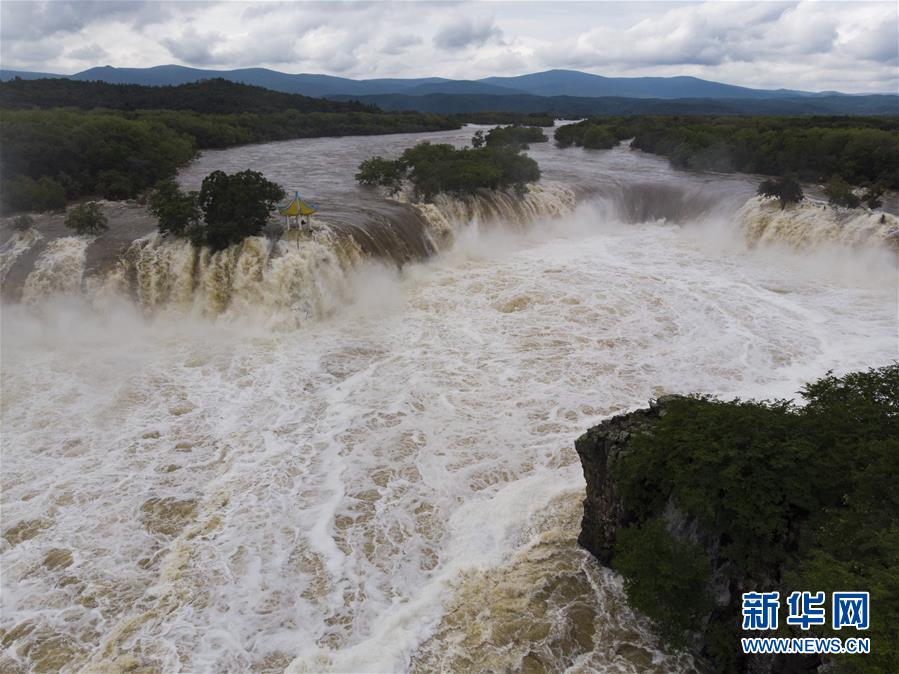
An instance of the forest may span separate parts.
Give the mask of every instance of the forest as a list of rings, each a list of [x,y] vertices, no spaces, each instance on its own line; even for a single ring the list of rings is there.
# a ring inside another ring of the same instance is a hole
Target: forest
[[[899,118],[887,117],[710,117],[688,116],[643,116],[639,117],[593,117],[578,123],[559,127],[555,133],[555,140],[560,147],[575,145],[595,149],[608,148],[627,138],[633,138],[632,148],[665,156],[677,167],[696,170],[735,171],[777,176],[791,173],[806,181],[825,181],[835,177],[855,186],[879,185],[891,189],[899,189]]]
[[[197,150],[296,138],[418,132],[458,129],[463,123],[450,117],[420,113],[384,113],[362,105],[321,100],[217,80],[175,87],[148,87],[62,80],[34,80],[24,84],[51,83],[57,87],[27,89],[20,79],[0,84],[0,98],[4,105],[19,105],[19,109],[0,109],[0,206],[3,212],[59,210],[72,200],[90,195],[115,200],[135,197],[188,162]],[[81,101],[102,102],[122,109],[21,108],[23,98],[12,95],[18,91],[43,92],[44,98],[33,95],[30,101],[42,100],[46,105],[67,104],[79,89],[84,95]],[[168,108],[128,109],[130,103]],[[256,112],[234,112],[243,106]],[[228,114],[210,111],[227,110]]]
[[[16,78],[11,80],[0,82],[0,107],[17,109],[62,107],[83,109],[138,110],[185,110],[209,114],[266,113],[287,110],[302,112],[380,112],[376,106],[355,101],[340,102],[275,91],[261,87],[237,83],[219,78],[172,86],[151,86],[65,79],[41,79],[27,80]]]

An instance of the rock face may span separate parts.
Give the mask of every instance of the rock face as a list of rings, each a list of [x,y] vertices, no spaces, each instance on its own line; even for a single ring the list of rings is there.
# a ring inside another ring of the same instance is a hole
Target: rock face
[[[626,510],[616,490],[613,475],[613,467],[618,458],[628,450],[628,441],[632,434],[648,430],[658,419],[665,403],[663,398],[661,403],[652,403],[649,409],[643,409],[610,418],[593,427],[575,441],[575,447],[581,461],[587,485],[581,531],[577,542],[593,554],[603,565],[609,565],[612,558],[612,549],[617,531],[631,522],[633,518]]]
[[[612,565],[616,537],[618,532],[636,521],[635,515],[629,511],[616,486],[613,468],[620,457],[631,451],[630,440],[634,435],[649,431],[666,413],[666,405],[678,396],[663,396],[645,408],[610,418],[590,429],[575,441],[575,447],[581,461],[586,482],[583,519],[578,543],[590,552],[605,566]],[[740,605],[742,592],[756,590],[763,586],[777,585],[776,577],[750,580],[741,576],[720,558],[720,540],[703,529],[697,520],[677,508],[672,499],[657,516],[662,517],[670,534],[677,539],[690,541],[702,547],[711,562],[712,573],[708,589],[715,605],[703,621],[705,628],[691,639],[691,650],[702,659],[708,655],[707,643],[712,636],[709,628],[717,626],[718,639],[723,631],[731,633],[735,644],[742,634],[739,630],[741,610]],[[756,674],[784,674],[816,671],[822,662],[818,656],[789,656],[754,655],[741,657],[734,671]],[[716,666],[706,662],[711,672]]]

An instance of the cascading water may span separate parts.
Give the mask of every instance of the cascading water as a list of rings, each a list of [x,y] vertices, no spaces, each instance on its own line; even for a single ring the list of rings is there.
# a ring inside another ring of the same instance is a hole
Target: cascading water
[[[502,195],[421,208],[390,202],[370,204],[372,228],[344,213],[324,215],[315,232],[254,239],[216,254],[152,235],[138,238],[109,264],[98,264],[97,242],[71,236],[34,244],[12,267],[35,255],[21,285],[23,301],[2,307],[3,485],[1,667],[10,671],[554,671],[689,672],[691,658],[667,650],[624,602],[621,581],[575,545],[583,483],[572,440],[596,421],[667,392],[703,391],[726,396],[790,396],[809,378],[886,363],[896,355],[896,260],[888,245],[873,263],[854,244],[841,249],[854,274],[838,274],[816,250],[782,251],[763,244],[776,235],[743,238],[757,203],[734,217],[753,189],[736,178],[683,177],[640,153],[568,151],[534,147],[548,182],[523,200]],[[383,138],[307,141],[350,156],[341,171],[352,173],[356,144],[390,144]],[[207,160],[237,164],[259,148],[240,148]],[[811,218],[798,208],[773,217]]]

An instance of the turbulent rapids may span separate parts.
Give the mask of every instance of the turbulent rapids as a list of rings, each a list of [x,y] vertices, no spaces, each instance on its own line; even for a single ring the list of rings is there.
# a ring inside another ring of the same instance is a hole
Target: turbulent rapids
[[[189,187],[212,166],[232,170],[263,165],[271,178],[285,183],[297,167],[267,157],[328,157],[305,169],[324,217],[312,233],[269,234],[215,254],[152,234],[146,222],[124,210],[119,238],[68,237],[51,222],[38,222],[38,231],[10,234],[0,253],[4,283],[3,330],[2,665],[5,671],[584,671],[690,671],[691,659],[663,648],[624,601],[620,579],[575,545],[584,484],[572,440],[600,419],[664,393],[702,391],[725,396],[792,396],[800,384],[833,368],[839,372],[884,364],[897,357],[896,217],[835,211],[811,202],[785,211],[756,199],[745,177],[678,174],[662,160],[623,148],[601,153],[534,147],[546,178],[522,200],[500,194],[421,207],[362,195],[347,179],[362,155],[397,155],[415,136],[373,138],[290,141],[308,152],[275,152],[267,145],[207,153],[180,177]],[[432,135],[463,143],[471,130]]]

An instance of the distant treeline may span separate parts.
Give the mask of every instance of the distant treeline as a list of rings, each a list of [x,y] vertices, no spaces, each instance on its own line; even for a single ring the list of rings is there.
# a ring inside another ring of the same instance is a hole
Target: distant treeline
[[[633,138],[632,147],[667,157],[677,167],[700,170],[733,171],[771,175],[794,174],[805,181],[823,181],[837,177],[853,185],[876,185],[899,190],[899,117],[730,117],[652,116],[648,117],[596,117],[558,128],[555,133],[556,142],[561,146],[575,145],[598,149],[610,147],[622,139]]]
[[[140,110],[187,110],[208,114],[267,113],[289,110],[306,113],[317,112],[380,112],[378,106],[352,101],[341,102],[275,91],[259,87],[232,82],[219,78],[173,86],[150,86],[64,79],[45,79],[25,80],[18,78],[0,83],[0,108],[53,108],[68,107],[81,109]]]
[[[198,149],[227,147],[241,144],[308,137],[365,135],[457,129],[461,126],[459,121],[448,117],[418,113],[340,112],[301,112],[292,109],[274,113],[251,113],[223,115],[171,110],[112,111],[44,110],[0,110],[0,205],[5,212],[28,210],[44,211],[63,208],[67,201],[84,196],[100,196],[107,199],[132,198],[162,178],[173,175],[179,167],[189,161]]]

